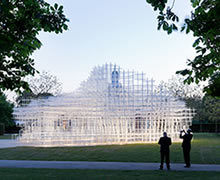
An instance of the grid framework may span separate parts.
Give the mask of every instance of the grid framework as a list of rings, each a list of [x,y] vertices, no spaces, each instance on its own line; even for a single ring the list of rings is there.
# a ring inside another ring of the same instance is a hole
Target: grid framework
[[[22,106],[14,109],[14,119],[19,123],[22,128],[17,139],[21,142],[35,146],[80,146],[110,144],[121,144],[157,142],[165,130],[174,142],[179,140],[179,130],[186,129],[191,125],[194,111],[186,107],[184,102],[177,99],[164,87],[155,85],[154,79],[148,79],[144,73],[140,73],[133,71],[125,71],[118,66],[113,64],[104,64],[106,65],[94,67],[88,79],[81,83],[80,87],[75,92],[55,97],[50,97],[34,100],[26,100]]]

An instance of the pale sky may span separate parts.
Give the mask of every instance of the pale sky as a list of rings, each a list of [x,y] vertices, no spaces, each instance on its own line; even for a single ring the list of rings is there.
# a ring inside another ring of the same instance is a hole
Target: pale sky
[[[56,76],[63,84],[63,92],[70,92],[79,87],[80,82],[87,79],[92,68],[97,65],[102,65],[106,63],[115,63],[125,70],[129,69],[146,73],[147,77],[154,78],[158,83],[162,80],[167,81],[178,70],[185,69],[187,59],[194,57],[195,53],[192,45],[194,38],[190,35],[186,35],[183,33],[174,33],[168,36],[166,32],[157,30],[157,23],[156,14],[145,0],[54,0],[46,0],[51,4],[57,3],[63,5],[65,14],[70,21],[68,24],[69,30],[57,35],[54,33],[40,33],[39,38],[44,45],[32,55],[35,60],[35,68],[41,72],[45,70]],[[188,0],[180,0],[176,2],[175,7],[177,14],[184,18],[190,11],[190,5]],[[183,18],[179,21],[183,22]]]

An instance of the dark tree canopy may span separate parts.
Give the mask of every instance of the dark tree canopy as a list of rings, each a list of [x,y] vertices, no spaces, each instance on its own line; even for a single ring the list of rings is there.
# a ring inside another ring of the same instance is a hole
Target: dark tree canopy
[[[180,31],[184,31],[187,33],[192,32],[194,37],[197,38],[193,44],[194,49],[195,48],[197,55],[193,60],[188,60],[187,64],[188,68],[183,70],[177,71],[177,73],[186,76],[185,81],[186,83],[190,83],[194,82],[199,83],[200,81],[204,81],[211,78],[216,73],[218,77],[212,87],[219,83],[219,82],[220,76],[220,13],[220,0],[190,0],[192,5],[193,10],[191,13],[190,18],[186,18],[182,27],[178,27],[177,23],[180,19],[178,17],[172,10],[175,5],[175,0],[171,0],[172,4],[172,7],[167,6],[169,0],[146,0],[154,9],[154,10],[159,12],[158,18],[158,30],[162,28],[165,31],[169,34],[180,29]]]
[[[32,53],[37,49],[41,48],[41,43],[37,36],[40,31],[50,32],[61,33],[68,28],[66,24],[68,21],[63,13],[63,6],[59,6],[56,4],[52,6],[43,0],[0,0],[0,91],[9,90],[19,92],[22,90],[29,90],[28,83],[22,79],[28,75],[34,75],[37,71],[34,67],[34,59],[31,58]]]
[[[209,81],[208,86],[204,88],[204,90],[206,93],[206,95],[214,97],[220,97],[220,72],[217,72],[219,73],[214,73],[216,74],[212,75]]]

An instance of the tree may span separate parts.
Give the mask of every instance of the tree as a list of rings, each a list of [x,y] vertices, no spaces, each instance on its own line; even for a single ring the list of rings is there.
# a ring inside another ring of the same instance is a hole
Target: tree
[[[203,127],[202,125],[206,123],[207,123],[207,122],[209,118],[209,114],[207,113],[207,109],[205,104],[204,102],[204,98],[192,97],[188,98],[185,99],[186,105],[186,106],[195,110],[196,112],[193,117],[192,121],[193,121],[194,124],[199,123],[200,127],[200,132],[203,132]]]
[[[178,75],[174,76],[172,76],[172,78],[167,81],[169,82],[164,83],[165,87],[175,96],[183,100],[186,99],[192,98],[201,99],[204,95],[203,90],[202,90],[204,86],[197,84],[185,84],[184,82],[184,78],[182,76]]]
[[[5,127],[8,127],[13,125],[14,123],[12,117],[13,108],[13,104],[12,104],[6,100],[6,98],[4,94],[0,93],[0,115],[1,113],[0,118],[0,123],[4,123]]]
[[[193,10],[191,14],[190,18],[185,18],[184,23],[180,28],[177,24],[180,18],[172,11],[175,4],[175,0],[172,0],[172,6],[170,7],[167,5],[169,0],[146,0],[154,9],[154,11],[159,11],[158,20],[158,30],[162,29],[161,28],[169,34],[180,29],[183,31],[185,30],[186,33],[192,32],[194,37],[196,37],[196,41],[192,44],[196,51],[197,55],[193,60],[188,60],[187,64],[190,68],[182,70],[175,72],[182,75],[186,76],[185,83],[191,83],[196,82],[197,84],[201,81],[204,81],[211,78],[216,73],[218,77],[217,79],[219,84],[220,74],[220,15],[220,0],[190,0],[192,5]],[[215,83],[211,86],[213,87],[217,84]],[[209,85],[206,90],[210,88]]]
[[[32,53],[42,45],[40,41],[37,37],[40,31],[50,32],[61,33],[68,28],[67,25],[68,20],[63,13],[63,6],[59,6],[56,3],[52,6],[43,0],[0,0],[0,91],[9,90],[20,92],[23,90],[29,90],[28,83],[22,79],[28,75],[34,75],[37,71],[34,67],[34,59],[31,58]]]
[[[217,134],[218,130],[218,123],[220,123],[220,98],[208,96],[206,96],[202,99],[204,99],[204,103],[206,110],[207,116],[208,114],[208,120],[213,123],[214,121],[215,125],[215,131]]]
[[[187,107],[195,110],[196,112],[193,118],[193,122],[199,122],[200,126],[200,131],[202,131],[202,124],[204,124],[204,122],[208,120],[208,114],[207,114],[205,105],[203,101],[203,98],[204,94],[202,90],[203,88],[203,86],[196,84],[184,84],[184,79],[182,76],[176,75],[178,76],[174,76],[165,83],[166,82],[163,83],[166,88],[176,97],[185,102],[185,103]]]
[[[60,83],[57,77],[50,74],[49,72],[44,71],[41,73],[36,77],[29,78],[27,81],[29,85],[29,87],[31,91],[24,91],[16,100],[16,101],[19,105],[26,104],[28,104],[31,100],[32,99],[44,98],[50,96],[55,96],[60,94],[62,90],[62,83]],[[25,103],[24,102],[25,100]]]
[[[62,90],[62,83],[60,83],[57,77],[53,75],[52,76],[49,72],[43,71],[44,72],[40,73],[38,77],[32,78],[31,78],[28,80],[30,88],[33,94],[37,95],[38,96],[42,94],[51,94],[55,96],[60,94]]]
[[[196,124],[199,123],[200,127],[200,131],[203,132],[203,125],[207,124],[208,123],[215,124],[215,132],[218,132],[218,125],[220,122],[220,98],[211,96],[207,93],[205,94],[202,92],[203,86],[195,84],[184,84],[183,79],[183,77],[179,76],[173,76],[172,78],[167,81],[169,82],[163,82],[163,85],[176,97],[184,101],[187,107],[195,110],[196,112],[193,118],[193,122]],[[215,81],[215,76],[211,80]],[[212,91],[218,93],[218,91]]]
[[[220,97],[220,72],[213,74],[210,79],[208,84],[209,85],[204,88],[204,92],[205,92],[207,96]]]

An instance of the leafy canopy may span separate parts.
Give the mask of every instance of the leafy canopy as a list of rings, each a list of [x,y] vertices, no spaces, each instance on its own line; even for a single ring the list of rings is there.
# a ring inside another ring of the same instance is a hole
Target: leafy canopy
[[[56,3],[52,6],[43,0],[0,0],[0,91],[10,90],[18,92],[29,89],[28,83],[23,80],[24,77],[28,75],[34,75],[37,71],[34,67],[34,59],[31,58],[32,53],[42,45],[40,41],[37,37],[40,31],[50,32],[61,33],[68,28],[67,24],[68,20],[63,13],[63,6],[59,6]]]
[[[197,55],[193,60],[188,60],[187,65],[189,67],[183,70],[177,71],[177,74],[182,74],[180,75],[186,76],[185,83],[189,83],[204,81],[211,78],[215,73],[219,76],[214,78],[219,81],[220,77],[220,14],[220,0],[190,0],[192,5],[193,10],[191,14],[190,18],[185,18],[184,23],[180,28],[177,24],[180,18],[172,11],[175,4],[175,0],[172,0],[172,6],[170,7],[167,5],[169,0],[145,0],[152,6],[154,10],[159,12],[158,18],[158,30],[162,29],[161,28],[169,34],[180,29],[180,31],[184,31],[187,33],[192,32],[194,37],[197,38],[193,44],[194,49],[195,48]],[[215,84],[212,85],[212,87],[218,84],[215,80]],[[207,92],[209,88],[208,86],[205,90]]]

